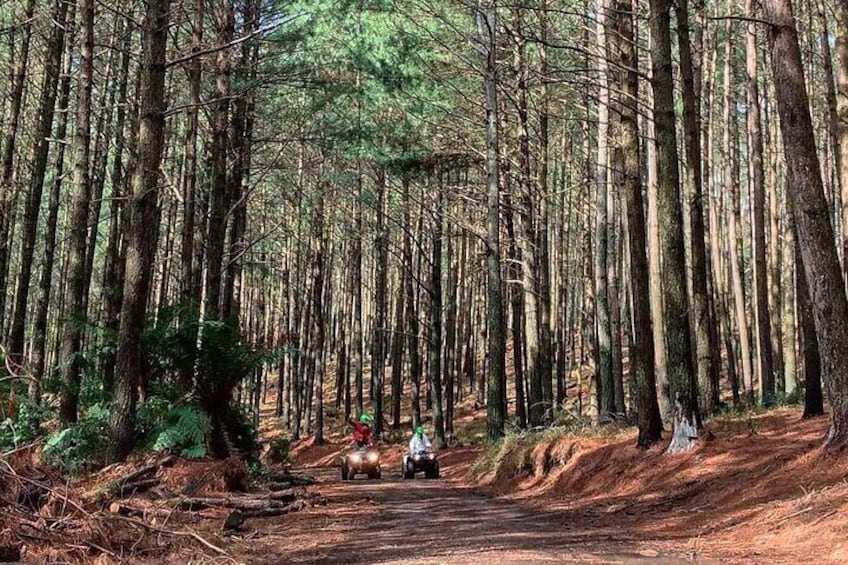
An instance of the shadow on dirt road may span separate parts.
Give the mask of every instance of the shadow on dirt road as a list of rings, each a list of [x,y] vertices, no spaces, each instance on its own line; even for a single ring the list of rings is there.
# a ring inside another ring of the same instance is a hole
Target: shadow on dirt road
[[[608,544],[600,537],[576,524],[564,523],[561,517],[524,508],[514,503],[489,498],[449,481],[417,479],[408,481],[384,471],[384,479],[377,481],[358,479],[352,482],[340,481],[338,469],[310,470],[320,480],[318,491],[328,498],[328,506],[289,517],[290,523],[276,532],[285,538],[284,547],[277,547],[274,563],[382,563],[447,564],[492,563],[499,565],[518,563],[629,563],[673,564],[694,562],[684,556],[665,556],[650,550],[633,550],[627,539],[610,539]],[[266,562],[267,553],[254,562]]]

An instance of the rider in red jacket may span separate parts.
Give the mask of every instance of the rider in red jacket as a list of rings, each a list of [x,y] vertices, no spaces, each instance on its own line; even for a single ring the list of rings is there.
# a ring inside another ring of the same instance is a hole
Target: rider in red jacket
[[[373,438],[370,426],[371,419],[369,415],[365,414],[361,414],[359,422],[351,419],[347,422],[352,425],[354,429],[353,434],[353,442],[356,447],[369,447],[373,445]]]

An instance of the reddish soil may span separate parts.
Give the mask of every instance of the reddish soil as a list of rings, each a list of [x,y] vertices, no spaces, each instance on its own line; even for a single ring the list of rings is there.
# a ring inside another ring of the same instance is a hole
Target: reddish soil
[[[636,449],[634,433],[625,433],[613,439],[564,438],[540,444],[504,458],[510,462],[482,481],[484,493],[554,513],[568,527],[591,529],[593,537],[607,536],[617,541],[631,540],[640,546],[647,543],[666,551],[685,551],[748,563],[848,562],[848,456],[823,452],[819,446],[829,423],[826,417],[803,421],[797,409],[784,409],[747,419],[718,420],[709,424],[707,437],[691,452],[676,457],[663,454],[665,444],[646,452]]]
[[[587,528],[577,528],[561,522],[555,514],[484,496],[451,480],[425,480],[403,481],[394,473],[380,481],[357,480],[353,482],[340,482],[336,468],[317,472],[321,480],[317,488],[329,499],[328,505],[281,518],[252,523],[258,534],[246,542],[233,541],[226,547],[237,559],[254,564],[300,563],[463,564],[472,563],[625,563],[675,564],[687,562],[685,554],[664,554],[657,550],[634,548],[631,544],[597,537]]]

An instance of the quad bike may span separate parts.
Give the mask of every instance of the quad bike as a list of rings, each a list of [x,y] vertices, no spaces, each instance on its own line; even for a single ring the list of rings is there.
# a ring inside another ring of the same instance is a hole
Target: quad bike
[[[404,479],[413,479],[416,473],[423,472],[426,478],[431,479],[436,479],[440,477],[440,470],[438,461],[436,455],[433,450],[421,450],[413,454],[404,454],[401,471]]]
[[[342,480],[353,480],[357,474],[366,474],[369,479],[381,479],[381,471],[379,454],[377,450],[370,447],[359,447],[354,449],[341,457],[341,470]]]

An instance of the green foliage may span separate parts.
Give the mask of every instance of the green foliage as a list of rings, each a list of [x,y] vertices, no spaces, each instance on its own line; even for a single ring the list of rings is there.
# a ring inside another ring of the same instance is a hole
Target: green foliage
[[[177,453],[184,457],[193,458],[200,458],[206,455],[206,440],[209,429],[208,418],[196,407],[188,405],[178,405],[172,407],[163,418],[161,426],[153,446],[154,451],[166,450]]]
[[[33,442],[43,435],[41,424],[49,418],[50,411],[43,406],[31,403],[27,398],[20,402],[15,418],[7,418],[0,423],[0,451],[9,451],[20,445]]]
[[[291,447],[291,442],[289,438],[285,437],[281,437],[271,441],[269,447],[268,460],[273,463],[282,463],[286,464],[291,462],[291,455],[290,451]]]
[[[255,483],[263,481],[267,475],[267,469],[261,462],[257,461],[250,461],[247,463],[248,475],[248,479],[251,483]]]
[[[99,465],[105,462],[103,458],[108,446],[108,424],[111,411],[111,404],[107,402],[100,402],[88,408],[75,425],[60,431],[49,438],[44,449],[44,453],[47,463],[73,473],[79,473],[87,468]]]

